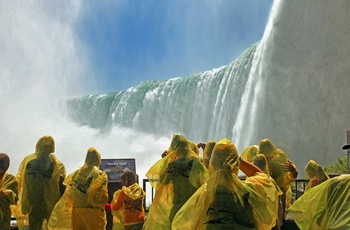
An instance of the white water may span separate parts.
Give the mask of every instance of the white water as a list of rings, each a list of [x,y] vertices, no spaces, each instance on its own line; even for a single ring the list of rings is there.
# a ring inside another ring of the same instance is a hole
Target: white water
[[[12,1],[8,2],[0,1],[0,31],[0,82],[1,86],[0,97],[1,110],[0,115],[0,152],[8,153],[11,159],[9,172],[16,174],[21,160],[28,154],[34,152],[36,142],[42,135],[50,135],[54,137],[56,144],[56,155],[65,165],[68,174],[83,164],[87,149],[92,146],[99,150],[103,158],[136,158],[137,172],[142,180],[149,166],[158,160],[162,151],[169,146],[171,137],[161,138],[124,128],[113,127],[108,135],[100,133],[94,129],[78,125],[67,118],[59,102],[75,94],[86,94],[95,81],[83,70],[88,69],[85,63],[83,51],[74,35],[73,26],[79,15],[80,1],[49,3],[38,1],[22,2]],[[56,11],[57,7],[64,7],[67,11]]]

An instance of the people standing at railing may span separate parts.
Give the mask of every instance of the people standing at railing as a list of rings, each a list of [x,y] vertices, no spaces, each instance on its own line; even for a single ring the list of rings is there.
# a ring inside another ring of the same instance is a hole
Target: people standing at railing
[[[144,224],[144,229],[171,229],[171,224],[174,217],[177,212],[188,199],[201,185],[205,183],[208,177],[208,171],[197,153],[194,152],[191,147],[190,141],[180,134],[174,134],[171,144],[166,155],[152,166],[146,175],[152,185],[156,190],[154,199],[151,206],[146,220]]]
[[[4,153],[0,153],[0,218],[0,229],[7,230],[11,229],[10,228],[11,220],[11,212],[10,205],[16,205],[18,199],[17,194],[18,190],[18,184],[16,180],[14,175],[11,174],[7,171],[10,165],[10,159],[8,155]]]
[[[180,230],[185,229],[265,229],[270,229],[276,224],[278,204],[278,195],[277,191],[273,186],[272,180],[257,167],[246,161],[239,159],[235,145],[229,139],[221,139],[214,147],[211,158],[209,168],[209,178],[206,184],[202,185],[177,213],[172,224],[172,229]],[[249,177],[243,182],[238,176],[239,168]]]
[[[49,229],[68,229],[79,230],[83,229],[104,230],[106,225],[106,219],[105,206],[108,200],[108,181],[107,174],[98,168],[101,162],[101,155],[95,148],[90,147],[87,152],[84,165],[69,175],[64,182],[67,187],[64,194],[53,210],[49,223]]]
[[[136,176],[134,172],[130,171],[125,171],[121,177],[122,189],[117,190],[113,195],[113,199],[111,203],[111,208],[113,216],[113,230],[141,230],[143,226],[145,217],[145,211],[143,205],[144,200],[146,195],[143,189],[139,185],[136,180]],[[122,216],[122,221],[117,217]]]
[[[294,163],[288,159],[287,155],[282,149],[277,149],[273,143],[269,139],[265,138],[260,141],[258,154],[263,154],[267,159],[270,171],[270,175],[276,182],[279,187],[283,193],[282,197],[283,213],[282,217],[285,219],[288,207],[291,205],[292,199],[292,193],[290,185],[298,176],[298,172]]]
[[[329,177],[324,171],[321,166],[314,161],[315,160],[310,160],[307,164],[305,168],[306,177],[310,180],[307,185],[305,189],[305,191],[329,179]]]

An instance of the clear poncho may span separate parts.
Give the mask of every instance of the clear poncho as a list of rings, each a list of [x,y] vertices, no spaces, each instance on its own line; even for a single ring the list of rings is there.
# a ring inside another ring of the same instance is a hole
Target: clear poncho
[[[155,196],[149,211],[144,225],[144,229],[170,229],[172,220],[176,213],[193,193],[202,185],[204,184],[208,177],[208,171],[203,162],[195,152],[191,150],[190,142],[180,134],[175,134],[170,147],[168,150],[168,155],[157,162],[149,170],[146,175],[152,185],[155,189]]]
[[[56,205],[51,215],[50,220],[48,225],[49,229],[72,229],[73,222],[72,221],[75,217],[72,215],[76,215],[81,222],[86,223],[95,222],[97,229],[103,229],[106,224],[106,216],[104,208],[108,200],[108,189],[107,191],[108,181],[107,174],[98,168],[100,161],[100,155],[94,148],[90,148],[87,155],[84,166],[69,175],[64,182],[67,187],[64,194]],[[89,154],[91,151],[93,156],[89,158]],[[75,214],[71,213],[76,210]],[[93,155],[98,153],[98,156]]]
[[[350,197],[350,174],[338,176],[330,179],[308,190],[292,204],[289,209],[289,213],[293,218],[299,228],[305,230],[322,229],[326,230],[330,229],[345,230],[350,229],[350,207],[349,203]]]
[[[210,177],[207,183],[203,185],[196,192],[177,213],[172,224],[172,229],[182,230],[211,229],[270,229],[276,224],[278,205],[278,193],[271,179],[265,173],[258,173],[254,176],[248,178],[244,183],[237,175],[239,164],[237,151],[233,143],[224,138],[215,145],[210,162]]]

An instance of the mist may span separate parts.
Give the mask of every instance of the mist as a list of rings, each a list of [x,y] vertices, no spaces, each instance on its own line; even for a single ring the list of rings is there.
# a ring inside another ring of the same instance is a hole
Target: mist
[[[55,140],[57,157],[62,161],[66,168],[68,174],[83,165],[87,149],[91,146],[95,147],[101,154],[103,158],[136,158],[136,171],[142,179],[150,166],[159,159],[163,150],[169,147],[171,138],[157,137],[141,132],[136,132],[126,128],[114,127],[106,134],[95,129],[77,125],[68,118],[64,109],[63,102],[74,95],[86,95],[95,87],[99,87],[98,83],[91,74],[83,46],[74,31],[74,27],[80,16],[81,1],[55,2],[30,1],[26,2],[14,1],[0,1],[0,8],[0,51],[0,82],[2,89],[0,93],[0,102],[2,110],[0,114],[0,152],[7,153],[11,159],[9,173],[16,174],[20,163],[25,156],[34,152],[36,141],[44,135],[51,135]]]

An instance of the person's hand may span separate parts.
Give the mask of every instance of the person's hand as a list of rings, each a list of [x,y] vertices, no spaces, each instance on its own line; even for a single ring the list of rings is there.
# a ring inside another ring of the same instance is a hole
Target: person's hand
[[[166,156],[167,156],[168,153],[166,149],[161,155],[162,159],[163,158]]]
[[[229,155],[223,165],[223,168],[229,170],[229,171],[234,172],[239,169],[240,161],[240,160],[237,155],[236,155],[230,154],[232,155]]]
[[[9,195],[11,194],[11,190],[7,189],[0,189],[0,197],[10,196]]]
[[[105,208],[105,210],[111,210],[111,204],[110,203],[106,203]]]
[[[298,173],[298,172],[294,164],[288,159],[287,162],[285,162],[283,166],[285,171],[290,172],[292,173],[295,178],[297,177]]]
[[[198,142],[197,147],[200,148],[204,149],[206,145],[205,143],[199,143]]]

